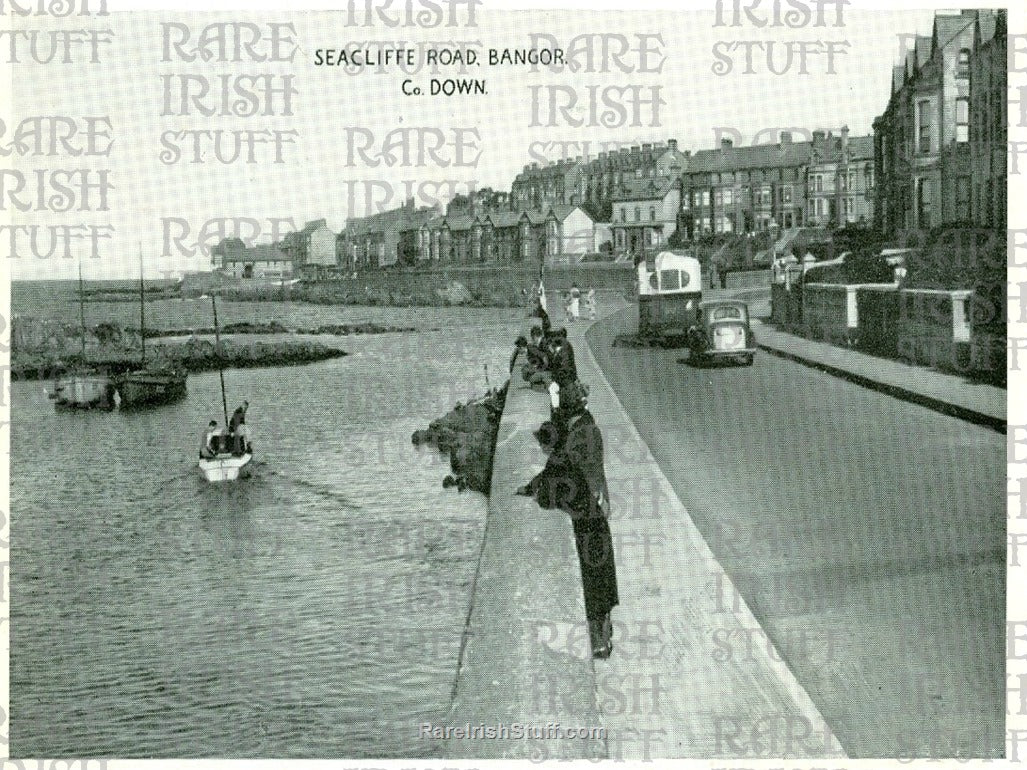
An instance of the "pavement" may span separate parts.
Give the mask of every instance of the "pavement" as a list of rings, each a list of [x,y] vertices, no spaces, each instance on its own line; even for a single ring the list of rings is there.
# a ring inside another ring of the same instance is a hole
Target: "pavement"
[[[1007,390],[995,386],[970,381],[963,377],[826,343],[819,342],[778,330],[755,320],[753,325],[759,347],[768,352],[821,370],[830,374],[895,397],[1005,433],[1007,416]]]

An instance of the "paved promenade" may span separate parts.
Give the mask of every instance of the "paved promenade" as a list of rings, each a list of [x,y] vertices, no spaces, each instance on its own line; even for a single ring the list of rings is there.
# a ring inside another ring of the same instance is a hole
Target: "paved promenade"
[[[663,757],[813,757],[845,755],[829,727],[766,636],[708,546],[602,374],[584,337],[587,322],[569,326],[580,378],[590,386],[590,408],[603,431],[612,506],[611,527],[614,538],[621,604],[614,612],[614,653],[608,661],[595,661],[598,701],[611,759],[647,759]],[[730,655],[730,645],[743,637],[755,640],[748,656]]]
[[[773,354],[811,366],[853,382],[952,416],[1005,432],[1007,408],[1007,390],[982,383],[972,383],[960,376],[873,355],[823,342],[818,342],[778,330],[771,326],[755,322],[754,327],[759,347]]]

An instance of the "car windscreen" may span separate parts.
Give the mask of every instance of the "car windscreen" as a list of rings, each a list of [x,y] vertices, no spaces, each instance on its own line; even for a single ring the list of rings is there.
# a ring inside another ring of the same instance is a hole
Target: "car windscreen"
[[[735,306],[723,306],[713,308],[710,317],[712,321],[727,320],[741,320],[743,317],[742,308]]]

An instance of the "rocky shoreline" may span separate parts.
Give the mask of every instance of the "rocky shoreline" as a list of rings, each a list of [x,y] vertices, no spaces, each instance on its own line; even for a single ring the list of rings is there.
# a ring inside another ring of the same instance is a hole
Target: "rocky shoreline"
[[[263,323],[244,322],[227,324],[220,329],[221,334],[227,335],[236,334],[252,334],[257,335],[270,334],[328,335],[343,336],[369,334],[402,333],[419,331],[416,327],[391,326],[371,322],[336,324],[325,324],[315,327],[306,328],[302,327],[290,328],[276,321]],[[175,337],[197,335],[212,335],[216,332],[213,327],[165,329],[146,329],[146,339],[154,338]],[[138,333],[134,328],[125,330]]]
[[[154,363],[177,365],[191,372],[214,371],[220,364],[226,368],[252,368],[302,365],[336,358],[348,355],[346,351],[315,342],[297,341],[260,342],[244,345],[222,340],[220,356],[211,340],[192,339],[186,342],[161,344],[154,351]],[[68,354],[46,351],[11,351],[11,381],[52,379],[78,367],[85,366],[102,370],[112,374],[121,374],[139,367],[139,352],[134,350],[115,349],[98,351],[84,358],[78,353]]]
[[[434,446],[450,456],[452,475],[445,478],[442,484],[447,488],[456,486],[459,491],[469,488],[486,495],[490,494],[494,452],[501,418],[509,385],[508,381],[503,387],[492,390],[482,398],[467,404],[459,403],[446,415],[430,423],[427,429],[415,431],[411,439],[415,446],[425,444]]]

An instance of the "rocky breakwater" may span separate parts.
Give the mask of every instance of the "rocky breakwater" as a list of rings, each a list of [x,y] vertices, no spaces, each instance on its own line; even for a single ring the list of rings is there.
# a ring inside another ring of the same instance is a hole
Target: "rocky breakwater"
[[[491,486],[493,459],[500,421],[505,404],[509,383],[500,388],[492,389],[486,396],[466,404],[459,403],[446,415],[430,423],[427,429],[415,431],[412,437],[414,445],[430,444],[450,456],[453,475],[445,477],[443,483],[447,488],[454,486],[461,491],[467,488],[489,495]]]
[[[82,352],[81,331],[72,336],[59,324],[41,324],[43,333],[26,333],[39,331],[20,318],[12,337],[11,360],[11,380],[37,380],[58,377],[72,369],[84,366],[105,371],[109,374],[119,374],[139,368],[141,358],[141,348],[138,334],[127,334],[112,324],[101,324],[86,332],[85,353]],[[218,369],[219,364],[229,368],[241,368],[300,365],[345,356],[346,352],[335,347],[299,338],[269,341],[244,342],[237,340],[222,340],[220,350],[216,349],[214,340],[192,337],[183,341],[163,341],[147,348],[147,362],[152,366],[175,365],[194,372]]]

